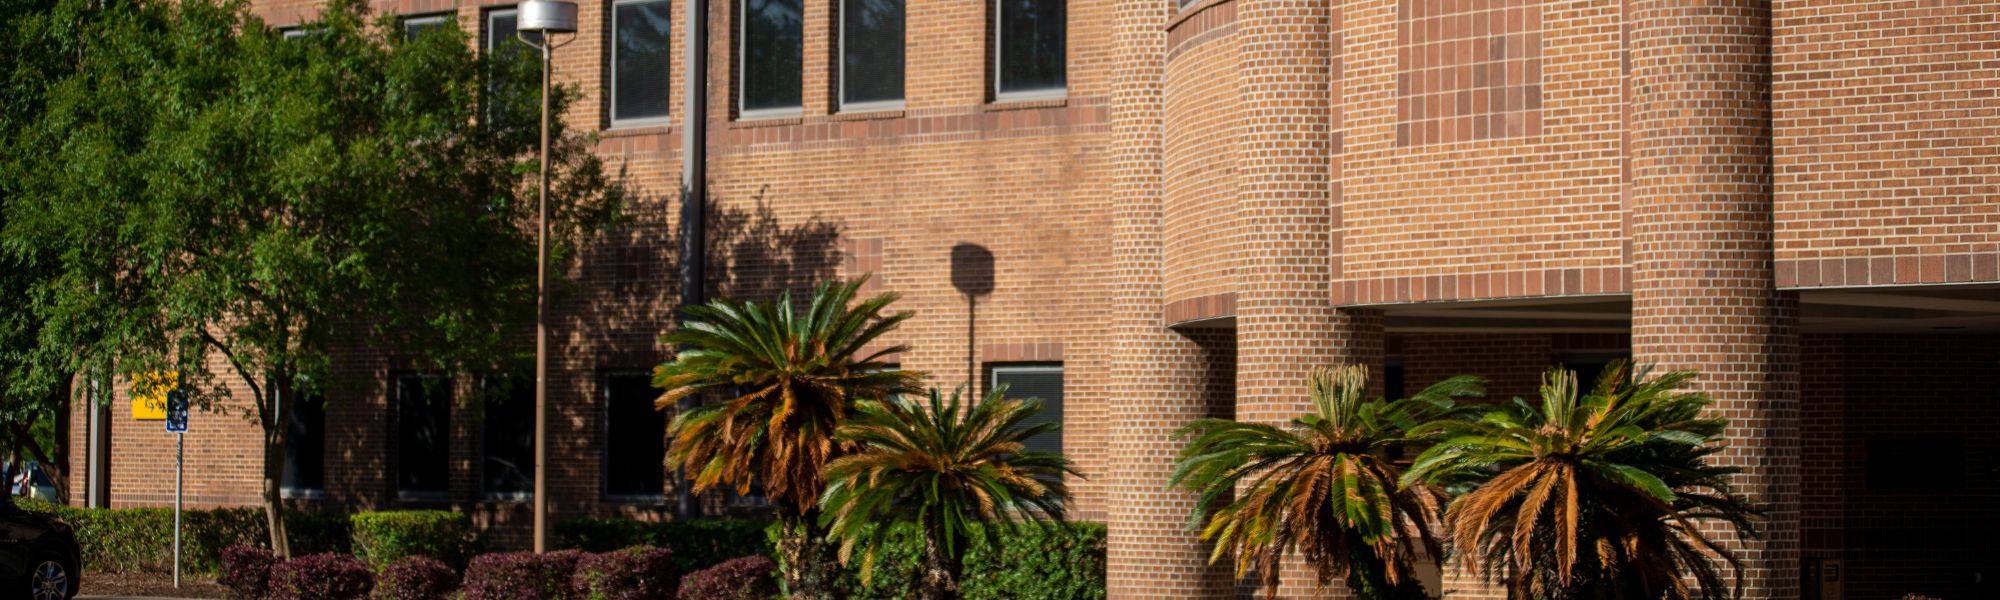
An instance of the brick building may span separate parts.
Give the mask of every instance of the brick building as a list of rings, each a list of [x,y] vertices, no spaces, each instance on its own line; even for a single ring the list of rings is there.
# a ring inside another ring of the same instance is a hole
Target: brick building
[[[1763,540],[1743,542],[1750,598],[1996,597],[2000,572],[2000,401],[2000,2],[1978,0],[890,0],[745,0],[710,3],[707,171],[711,206],[710,284],[718,294],[754,296],[867,273],[919,314],[899,334],[914,350],[900,360],[945,386],[1001,380],[1043,391],[1067,429],[1059,443],[1090,477],[1077,485],[1082,516],[1109,523],[1112,598],[1225,598],[1240,587],[1185,528],[1192,497],[1164,488],[1178,425],[1206,415],[1279,422],[1303,411],[1302,375],[1314,365],[1357,360],[1375,366],[1388,393],[1459,373],[1489,377],[1495,397],[1532,394],[1540,369],[1557,362],[1586,369],[1616,357],[1694,370],[1732,424],[1725,460],[1747,469],[1742,486],[1772,508]],[[571,269],[582,285],[562,302],[554,331],[552,504],[556,520],[588,515],[666,518],[672,482],[652,467],[658,422],[640,375],[667,355],[658,341],[675,305],[685,0],[582,1],[582,31],[557,53],[557,79],[583,91],[567,122],[597,132],[599,149],[637,193],[634,223],[586,251]],[[446,507],[468,512],[501,539],[525,540],[518,402],[440,402],[487,386],[471,379],[430,386],[389,358],[357,354],[344,367],[369,382],[301,415],[300,469],[286,478],[303,507]],[[252,428],[233,417],[197,415],[189,493],[195,505],[256,503],[259,454]],[[170,501],[170,438],[154,424],[132,424],[122,401],[109,419],[108,502],[155,506]],[[512,29],[509,3],[442,0],[378,1],[412,26],[455,21],[491,49]],[[315,2],[259,0],[255,9],[274,25],[308,20]],[[1454,598],[1503,597],[1450,570],[1441,581]]]

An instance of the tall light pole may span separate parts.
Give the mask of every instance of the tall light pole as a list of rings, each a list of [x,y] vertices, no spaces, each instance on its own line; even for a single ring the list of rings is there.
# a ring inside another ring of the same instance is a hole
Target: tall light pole
[[[535,363],[535,449],[533,513],[533,543],[535,553],[547,552],[549,496],[546,483],[548,434],[547,375],[547,341],[548,297],[547,293],[548,249],[548,198],[550,186],[550,166],[549,161],[552,82],[552,53],[557,44],[551,44],[550,34],[575,32],[577,28],[577,4],[562,0],[529,0],[518,5],[517,33],[519,40],[540,50],[542,71],[539,166],[536,340]],[[541,44],[531,40],[529,34],[541,34]]]

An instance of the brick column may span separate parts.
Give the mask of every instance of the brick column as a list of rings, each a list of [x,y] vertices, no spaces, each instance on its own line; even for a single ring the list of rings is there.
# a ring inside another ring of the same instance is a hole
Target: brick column
[[[1240,213],[1249,244],[1238,304],[1237,420],[1271,423],[1287,422],[1308,410],[1304,381],[1311,368],[1347,362],[1364,362],[1379,367],[1382,358],[1380,317],[1337,310],[1333,302],[1333,173],[1337,132],[1333,131],[1334,4],[1320,0],[1242,0],[1238,10],[1244,80],[1242,139],[1240,143]],[[1310,568],[1299,559],[1286,562],[1279,596],[1286,598],[1314,597],[1317,584]],[[1344,584],[1337,581],[1317,593],[1344,596]]]
[[[1203,344],[1165,328],[1162,262],[1161,127],[1165,23],[1173,4],[1159,0],[1117,0],[1113,7],[1113,82],[1111,112],[1113,135],[1113,290],[1110,410],[1110,472],[1108,476],[1108,597],[1115,600],[1225,598],[1231,589],[1227,568],[1208,565],[1208,546],[1187,528],[1195,497],[1165,487],[1180,445],[1171,438],[1173,431],[1192,420],[1213,415],[1209,380],[1226,375],[1212,369],[1218,343]]]
[[[1796,297],[1775,291],[1773,265],[1772,185],[1769,100],[1770,72],[1770,8],[1767,0],[1630,0],[1630,14],[1632,290],[1632,334],[1634,359],[1665,369],[1693,369],[1702,373],[1695,385],[1716,398],[1715,412],[1731,420],[1722,461],[1746,469],[1737,479],[1739,487],[1769,508],[1762,541],[1724,539],[1746,562],[1744,595],[1750,598],[1798,598],[1798,497],[1800,488],[1797,371]]]

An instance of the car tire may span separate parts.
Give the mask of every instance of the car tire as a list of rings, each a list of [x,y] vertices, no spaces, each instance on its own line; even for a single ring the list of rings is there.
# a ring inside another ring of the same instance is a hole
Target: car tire
[[[37,561],[29,574],[26,597],[30,600],[70,600],[78,594],[74,569],[58,558],[50,556]]]

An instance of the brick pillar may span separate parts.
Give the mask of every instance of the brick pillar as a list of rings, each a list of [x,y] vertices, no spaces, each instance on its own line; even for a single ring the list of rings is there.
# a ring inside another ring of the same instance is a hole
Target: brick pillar
[[[1382,352],[1381,322],[1379,316],[1338,311],[1333,304],[1333,178],[1335,139],[1333,128],[1334,4],[1320,0],[1243,0],[1238,9],[1244,80],[1242,140],[1239,145],[1240,211],[1249,245],[1238,305],[1237,420],[1282,424],[1308,410],[1304,381],[1311,368],[1347,362],[1363,362],[1380,367]],[[1317,584],[1310,568],[1298,559],[1286,562],[1279,597],[1314,598]],[[1338,581],[1317,592],[1321,595],[1346,595],[1344,584]]]
[[[1217,361],[1216,343],[1203,344],[1165,328],[1162,261],[1162,83],[1166,20],[1173,5],[1159,0],[1117,0],[1113,7],[1113,82],[1111,112],[1113,135],[1113,288],[1110,411],[1110,472],[1108,476],[1108,597],[1114,600],[1223,598],[1231,589],[1227,568],[1208,565],[1208,546],[1187,528],[1195,496],[1166,487],[1180,445],[1171,438],[1174,431],[1188,422],[1214,413],[1210,380],[1227,375],[1211,368]]]
[[[1634,359],[1665,369],[1693,369],[1701,374],[1695,385],[1715,397],[1715,412],[1731,420],[1722,461],[1747,469],[1737,480],[1739,487],[1769,508],[1762,541],[1724,539],[1746,562],[1744,594],[1749,598],[1798,598],[1799,531],[1797,516],[1800,482],[1797,374],[1796,297],[1775,290],[1773,267],[1772,182],[1769,103],[1770,65],[1770,9],[1767,0],[1631,0],[1631,109],[1632,334]]]

